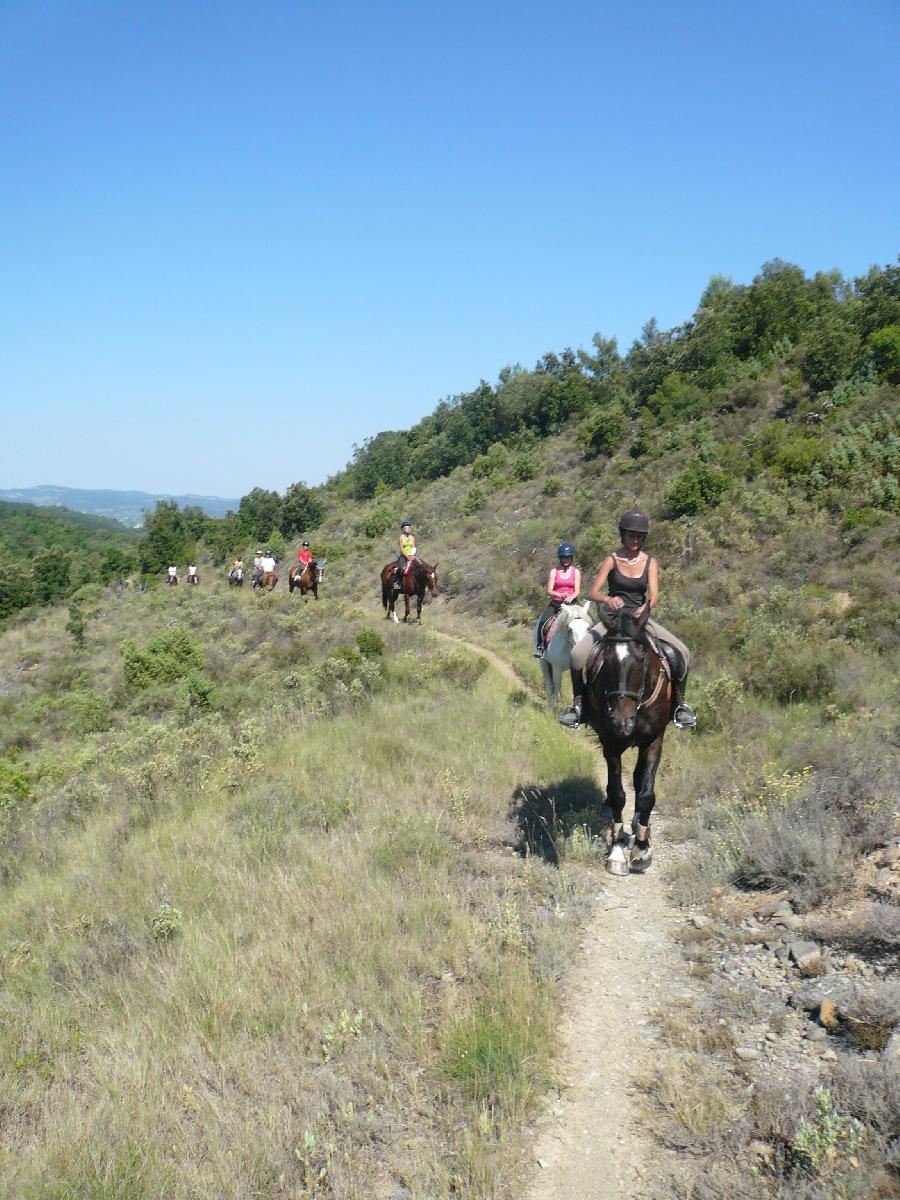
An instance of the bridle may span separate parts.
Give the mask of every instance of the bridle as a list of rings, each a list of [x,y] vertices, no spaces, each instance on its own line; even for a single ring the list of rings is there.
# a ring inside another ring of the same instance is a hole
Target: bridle
[[[621,689],[610,691],[604,690],[604,695],[608,701],[615,698],[632,699],[636,702],[635,716],[644,707],[653,704],[658,697],[662,688],[665,674],[661,666],[654,689],[649,697],[645,697],[649,660],[649,650],[652,648],[649,643],[642,643],[645,649],[642,666],[640,684],[637,692]],[[601,644],[630,643],[639,644],[639,638],[618,634],[606,634],[601,640]]]

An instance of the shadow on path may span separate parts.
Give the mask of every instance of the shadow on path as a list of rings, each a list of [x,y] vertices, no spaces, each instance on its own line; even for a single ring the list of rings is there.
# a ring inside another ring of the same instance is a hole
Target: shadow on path
[[[578,826],[584,827],[594,836],[601,836],[611,825],[611,811],[607,808],[605,794],[593,778],[586,776],[572,776],[544,786],[521,784],[513,794],[513,812],[520,834],[517,850],[522,854],[537,854],[556,866],[559,860],[558,846]]]

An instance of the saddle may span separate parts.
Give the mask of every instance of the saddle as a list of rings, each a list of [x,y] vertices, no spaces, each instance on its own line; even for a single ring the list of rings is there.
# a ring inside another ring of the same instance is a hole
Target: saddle
[[[541,633],[542,644],[545,650],[548,647],[555,633],[559,620],[559,614],[556,614],[547,622],[542,626]]]

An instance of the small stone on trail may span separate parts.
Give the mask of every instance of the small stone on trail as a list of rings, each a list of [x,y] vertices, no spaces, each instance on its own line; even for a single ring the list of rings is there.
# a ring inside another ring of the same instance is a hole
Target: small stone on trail
[[[777,904],[773,910],[773,916],[786,915],[792,915],[793,913],[792,906],[788,900],[782,900]]]
[[[694,914],[689,917],[689,923],[699,930],[708,928],[713,923],[710,917],[700,914]]]
[[[821,1025],[827,1029],[833,1029],[837,1027],[838,1021],[836,1006],[832,1000],[826,998],[821,1001],[819,1009],[819,1021]]]
[[[801,917],[792,914],[780,915],[775,918],[775,925],[785,928],[791,931],[795,931],[801,928],[804,923]]]
[[[789,949],[790,958],[794,961],[800,970],[808,973],[821,965],[821,952],[819,946],[812,942],[795,942],[790,944]]]
[[[760,1053],[757,1049],[750,1047],[735,1047],[734,1052],[735,1056],[742,1061],[752,1061],[760,1057]]]
[[[817,1042],[827,1040],[828,1035],[825,1029],[817,1025],[810,1025],[805,1032],[805,1037],[807,1041]]]

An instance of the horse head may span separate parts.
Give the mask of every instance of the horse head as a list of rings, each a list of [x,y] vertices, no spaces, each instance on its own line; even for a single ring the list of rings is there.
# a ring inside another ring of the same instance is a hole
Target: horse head
[[[625,740],[633,736],[638,716],[648,697],[648,675],[653,649],[645,630],[650,610],[646,607],[639,617],[624,610],[617,610],[604,616],[608,631],[602,641],[602,654],[597,679],[601,702],[598,706],[602,720],[617,738]]]
[[[421,560],[417,560],[417,564],[421,569],[421,576],[431,592],[432,597],[436,597],[438,584],[437,577],[437,563],[430,565]]]
[[[564,634],[569,638],[570,649],[586,635],[592,624],[589,609],[587,604],[582,605],[566,604],[560,610],[557,627],[557,632]]]

